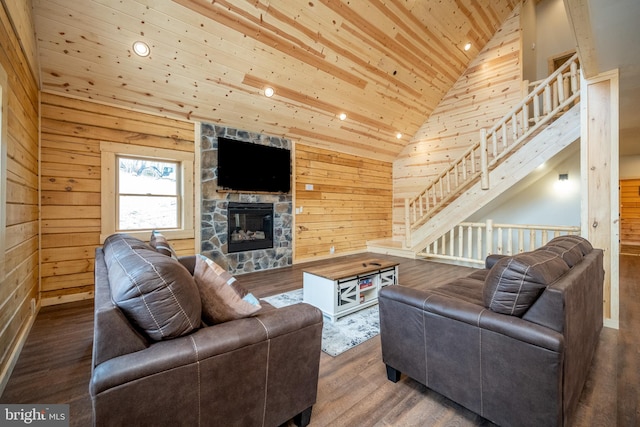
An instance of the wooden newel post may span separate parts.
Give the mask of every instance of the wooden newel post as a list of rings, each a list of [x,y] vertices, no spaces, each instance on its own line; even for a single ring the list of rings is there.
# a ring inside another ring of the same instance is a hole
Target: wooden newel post
[[[410,202],[408,198],[405,198],[405,247],[409,248],[410,246],[411,248],[411,232],[410,209]]]
[[[480,149],[481,183],[481,189],[485,190],[489,189],[488,160],[487,143],[486,136],[487,138],[487,132],[484,128],[480,130]]]
[[[493,254],[493,220],[487,218],[486,223],[486,254],[487,256]]]

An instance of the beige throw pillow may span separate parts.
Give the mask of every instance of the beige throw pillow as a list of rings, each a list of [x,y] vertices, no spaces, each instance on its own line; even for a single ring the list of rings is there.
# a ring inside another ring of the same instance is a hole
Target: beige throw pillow
[[[209,325],[247,317],[252,315],[261,309],[260,303],[252,294],[247,292],[237,283],[235,278],[224,269],[203,255],[197,255],[194,276],[200,294],[202,305],[202,317],[204,322]]]

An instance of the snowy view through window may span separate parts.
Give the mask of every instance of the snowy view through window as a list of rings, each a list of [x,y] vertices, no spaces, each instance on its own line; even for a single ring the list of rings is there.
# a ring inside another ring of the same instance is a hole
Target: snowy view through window
[[[119,170],[118,181],[118,227],[119,231],[134,230],[167,229],[178,228],[179,224],[178,193],[178,183],[177,176],[179,164],[175,162],[165,162],[136,158],[118,157]]]

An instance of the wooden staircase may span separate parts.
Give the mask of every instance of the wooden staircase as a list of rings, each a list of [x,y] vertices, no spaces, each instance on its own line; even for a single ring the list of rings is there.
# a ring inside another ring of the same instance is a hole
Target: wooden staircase
[[[490,202],[530,173],[538,166],[553,157],[580,137],[580,119],[579,90],[580,75],[577,53],[551,75],[534,88],[525,98],[489,130],[481,129],[479,140],[438,176],[422,191],[414,197],[405,200],[405,241],[372,242],[367,246],[370,251],[414,257],[432,242]]]

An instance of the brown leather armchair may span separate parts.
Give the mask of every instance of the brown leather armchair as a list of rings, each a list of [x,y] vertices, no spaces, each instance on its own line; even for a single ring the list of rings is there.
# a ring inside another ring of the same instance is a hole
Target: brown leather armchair
[[[103,248],[97,248],[95,264],[95,317],[92,372],[90,388],[95,425],[103,425],[277,426],[292,418],[299,425],[308,425],[312,407],[316,400],[322,325],[322,316],[319,310],[307,304],[298,304],[277,309],[267,306],[253,316],[205,327],[199,327],[187,334],[172,339],[152,340],[134,325],[113,300]],[[193,259],[186,258],[181,261],[193,272]]]
[[[487,261],[487,268],[434,289],[418,289],[392,285],[382,290],[379,297],[382,355],[390,381],[398,382],[402,373],[500,426],[569,426],[589,370],[603,324],[603,252],[577,236],[563,236],[553,240],[545,247],[530,253],[506,257],[490,257]]]

